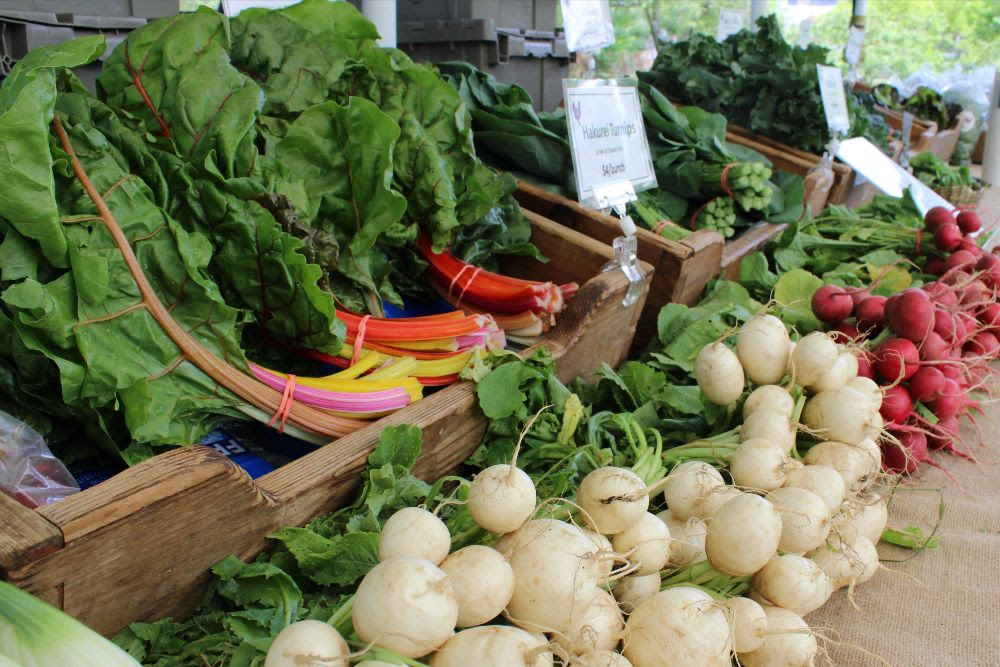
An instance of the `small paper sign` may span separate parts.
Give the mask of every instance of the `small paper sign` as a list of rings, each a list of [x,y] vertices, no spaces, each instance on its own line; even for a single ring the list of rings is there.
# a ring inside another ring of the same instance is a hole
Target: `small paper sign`
[[[850,121],[844,88],[843,77],[839,68],[817,64],[817,72],[824,111],[828,126],[832,133],[846,133],[850,127]]]
[[[609,0],[561,0],[561,6],[567,47],[570,52],[593,52],[614,44],[615,40],[610,8]]]
[[[950,209],[955,208],[927,186],[888,157],[876,146],[863,137],[857,137],[840,142],[836,151],[836,156],[855,170],[858,176],[862,176],[886,194],[894,197],[902,197],[904,190],[909,188],[922,215],[935,206],[944,206]]]
[[[630,182],[636,191],[654,187],[656,183],[636,85],[614,80],[564,80],[564,96],[567,112],[568,132],[580,203],[602,209],[597,200],[595,188],[603,191],[611,184]]]
[[[727,9],[720,10],[717,26],[717,41],[722,41],[730,35],[738,32],[744,28],[745,22],[744,12],[740,10]]]
[[[865,30],[856,26],[850,26],[847,44],[845,50],[845,61],[851,65],[856,65],[860,60],[863,43],[864,42]]]
[[[298,0],[221,0],[223,14],[232,18],[236,16],[243,11],[250,8],[279,9],[284,8],[296,3]]]

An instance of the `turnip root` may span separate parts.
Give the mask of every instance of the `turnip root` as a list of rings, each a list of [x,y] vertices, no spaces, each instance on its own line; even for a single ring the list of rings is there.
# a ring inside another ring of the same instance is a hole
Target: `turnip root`
[[[634,610],[626,624],[630,635],[622,654],[636,667],[726,667],[730,666],[731,632],[725,613],[710,596],[698,588],[677,587],[667,589],[644,601]]]
[[[623,531],[638,521],[647,511],[649,500],[643,480],[632,471],[624,468],[606,466],[590,472],[580,483],[578,493],[578,503],[588,524],[600,534],[613,534]]]
[[[825,541],[831,526],[830,511],[824,500],[814,493],[806,489],[794,487],[782,487],[767,494],[766,499],[771,502],[781,517],[782,525],[779,548],[783,551],[795,554],[802,554],[818,547]]]
[[[861,393],[845,386],[837,389],[820,392],[806,402],[802,417],[805,424],[826,439],[853,445],[866,438],[878,435],[881,429],[882,421],[877,411],[873,411],[872,406]]]
[[[586,527],[582,527],[581,529],[585,536],[592,541],[597,548],[598,562],[598,572],[599,580],[603,581],[611,575],[614,567],[614,560],[612,556],[614,549],[610,540],[604,535]]]
[[[782,519],[772,504],[759,496],[743,492],[723,505],[708,524],[709,531],[706,540],[706,556],[715,569],[733,576],[744,576],[752,574],[765,565],[778,548],[782,530]]]
[[[837,359],[839,352],[836,344],[825,334],[821,332],[814,332],[804,337],[798,341],[792,354],[795,381],[804,386],[812,385],[817,382],[830,371]]]
[[[822,464],[809,464],[801,468],[790,470],[785,479],[784,486],[807,489],[815,494],[823,500],[830,512],[835,512],[841,505],[847,496],[847,488],[843,478],[838,471],[828,465]]]
[[[833,538],[814,552],[811,557],[827,575],[833,587],[838,589],[866,582],[872,577],[879,567],[879,559],[877,551],[872,542],[863,536],[857,536],[853,543]]]
[[[494,533],[506,533],[516,530],[534,513],[537,498],[534,485],[528,474],[512,465],[498,464],[487,468],[478,473],[470,484],[466,506],[474,520],[483,528]]]
[[[553,661],[552,654],[538,649],[546,644],[536,636],[519,628],[507,626],[481,626],[463,630],[449,638],[430,659],[430,667],[469,667],[473,665],[480,667],[551,667]]]
[[[879,542],[888,520],[888,514],[886,501],[878,495],[859,499],[862,504],[858,507],[847,509],[841,513],[835,522],[833,532],[847,543],[852,543],[859,537],[865,537],[875,545]]]
[[[614,589],[614,595],[623,613],[629,614],[644,600],[659,592],[661,584],[660,573],[655,573],[643,576],[633,575],[625,577],[618,582]]]
[[[857,377],[858,371],[858,359],[856,353],[849,351],[841,351],[831,369],[817,382],[807,387],[809,391],[816,392],[843,387],[850,379]]]
[[[699,461],[688,461],[673,468],[666,478],[664,484],[664,498],[668,507],[676,518],[683,521],[693,517],[702,518],[707,515],[706,502],[715,490],[726,485],[721,474],[710,464]]]
[[[874,412],[880,409],[883,396],[882,391],[878,384],[873,380],[867,377],[859,377],[861,376],[850,379],[843,385],[858,392],[864,396],[870,405],[870,409]]]
[[[725,600],[723,604],[729,614],[729,620],[733,633],[733,650],[738,653],[743,653],[755,650],[763,643],[767,629],[767,619],[764,611],[760,604],[746,597],[733,597]]]
[[[657,518],[664,522],[670,531],[672,539],[668,567],[677,568],[705,560],[705,541],[707,534],[707,528],[704,522],[699,518],[695,517],[685,520],[678,519],[670,509],[657,513]]]
[[[790,418],[794,410],[795,405],[794,400],[787,390],[778,385],[761,385],[750,393],[744,402],[742,412],[744,420],[748,419],[753,413],[759,410],[764,410],[784,415]]]
[[[481,625],[497,617],[509,603],[514,591],[514,572],[505,557],[493,548],[480,545],[471,545],[458,550],[451,554],[441,563],[440,568],[447,576],[452,585],[459,609],[457,626],[462,628]]]
[[[767,635],[763,644],[756,650],[738,655],[740,663],[745,667],[810,667],[814,665],[819,652],[818,643],[814,635],[810,632],[808,624],[795,612],[780,607],[764,606],[768,627]]]
[[[325,667],[349,667],[349,649],[345,641],[337,630],[327,623],[316,620],[303,620],[288,625],[276,636],[267,652],[263,667],[297,667],[313,665],[321,665]]]
[[[527,630],[555,631],[564,633],[569,629],[575,606],[581,603],[577,593],[596,589],[599,581],[599,550],[593,542],[575,525],[552,519],[530,520],[502,545],[496,547],[507,556],[515,575],[514,592],[507,607],[507,614],[514,623]]]
[[[728,405],[738,400],[743,391],[745,383],[744,372],[738,357],[731,349],[721,342],[717,342],[702,347],[695,360],[695,376],[698,386],[709,401],[721,405]]]
[[[584,653],[571,658],[568,667],[634,667],[622,654],[612,651],[601,650]]]
[[[771,604],[791,610],[804,617],[825,603],[833,590],[830,580],[817,563],[803,556],[792,554],[775,555],[753,578],[753,588],[759,596]]]
[[[858,491],[866,485],[871,472],[871,455],[863,448],[832,441],[818,443],[809,449],[803,460],[807,464],[822,464],[832,467],[840,473],[846,486],[849,491]]]
[[[769,491],[781,487],[791,469],[788,465],[789,460],[785,447],[763,438],[755,438],[745,441],[736,449],[730,462],[730,470],[734,483],[738,486],[754,490]]]
[[[607,591],[599,588],[594,589],[579,593],[580,602],[574,606],[574,613],[566,637],[570,648],[575,651],[602,650],[616,650],[624,634],[624,620],[620,609],[613,595]]]
[[[615,551],[626,556],[631,563],[638,566],[635,575],[646,575],[658,572],[664,568],[669,558],[671,546],[671,536],[668,526],[654,515],[647,512],[633,525],[621,532],[614,534],[612,544]]]
[[[380,535],[378,548],[380,562],[398,556],[408,556],[426,559],[438,566],[448,554],[451,544],[451,536],[447,527],[441,519],[425,509],[414,507],[405,507],[395,512],[385,521]]]
[[[784,323],[776,317],[766,314],[754,317],[742,326],[737,337],[737,353],[739,361],[750,380],[759,385],[775,384],[785,375],[790,342],[788,332]]]
[[[382,561],[365,575],[355,593],[352,614],[354,628],[361,640],[367,643],[376,642],[383,647],[410,658],[416,658],[426,655],[443,644],[454,631],[458,616],[458,604],[447,575],[429,560],[419,558],[400,556]]]
[[[742,423],[740,430],[740,441],[746,441],[759,438],[765,439],[783,448],[787,454],[795,446],[796,425],[791,422],[789,416],[762,409],[754,412]]]

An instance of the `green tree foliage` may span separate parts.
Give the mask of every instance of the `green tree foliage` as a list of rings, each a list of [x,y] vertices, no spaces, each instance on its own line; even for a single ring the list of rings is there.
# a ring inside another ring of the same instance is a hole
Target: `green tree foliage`
[[[904,77],[925,66],[938,70],[950,68],[956,63],[967,69],[983,65],[996,64],[1000,51],[1000,2],[992,0],[868,0],[865,43],[861,68],[862,79],[870,81],[888,78],[894,75]],[[831,48],[831,60],[843,64],[843,47],[846,43],[852,6],[851,0],[840,0],[834,10],[818,18],[812,30],[812,42]]]

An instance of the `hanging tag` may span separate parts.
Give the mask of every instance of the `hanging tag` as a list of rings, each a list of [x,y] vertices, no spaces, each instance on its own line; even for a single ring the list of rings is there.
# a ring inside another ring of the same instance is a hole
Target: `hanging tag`
[[[850,126],[850,122],[842,74],[839,68],[817,64],[817,72],[824,111],[828,126],[832,133],[848,133]]]
[[[627,211],[627,204],[638,197],[630,180],[621,182],[594,186],[593,201],[604,213],[613,212],[617,216],[624,236],[616,238],[613,243],[614,257],[602,268],[602,272],[621,269],[628,279],[630,284],[622,305],[626,307],[633,305],[638,299],[645,276],[638,263],[637,256],[636,225]]]
[[[910,149],[912,128],[914,116],[911,112],[904,111],[902,121],[902,131],[903,149],[900,158],[900,164],[905,168],[909,167],[908,153]]]
[[[596,52],[615,43],[615,37],[609,0],[561,0],[561,6],[567,47],[570,52]]]
[[[741,31],[744,27],[745,17],[743,11],[738,9],[720,9],[717,25],[717,33],[716,37],[717,41],[723,41],[730,35]]]
[[[849,65],[856,66],[860,61],[861,54],[865,33],[865,29],[855,26],[851,26],[849,30],[849,34],[845,50],[845,60]]]

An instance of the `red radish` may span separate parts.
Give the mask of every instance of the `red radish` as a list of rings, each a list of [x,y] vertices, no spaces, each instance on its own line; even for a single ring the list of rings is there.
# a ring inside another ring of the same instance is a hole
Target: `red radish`
[[[948,359],[951,353],[951,345],[935,332],[931,331],[919,347],[920,357],[922,361],[942,361]]]
[[[981,248],[973,237],[967,235],[964,236],[958,250],[964,250],[969,252],[977,258],[981,256],[983,252]]]
[[[855,309],[859,305],[861,301],[871,296],[867,289],[854,289],[848,291],[852,299]]]
[[[858,330],[877,333],[882,327],[884,323],[884,312],[887,299],[881,296],[870,296],[859,303],[856,309],[857,325]]]
[[[951,252],[958,248],[962,240],[962,235],[961,231],[957,225],[952,223],[945,223],[935,228],[933,233],[935,244],[940,251]]]
[[[950,210],[941,206],[930,208],[925,215],[924,222],[927,229],[932,231],[942,224],[956,224],[955,218]]]
[[[963,349],[976,355],[981,356],[987,356],[991,357],[996,356],[1000,343],[994,335],[986,331],[980,331],[973,336],[965,345]]]
[[[934,318],[933,305],[927,292],[916,288],[908,288],[896,296],[896,300],[893,305],[885,310],[885,317],[889,325],[897,335],[915,342],[922,341],[934,326]]]
[[[958,319],[950,313],[938,307],[935,311],[935,325],[932,333],[936,334],[942,339],[950,344],[954,344],[960,338],[958,337],[960,323]],[[961,331],[964,333],[964,326]]]
[[[945,266],[946,270],[959,269],[970,269],[977,263],[977,257],[971,252],[964,249],[960,249],[949,256],[945,262]]]
[[[950,363],[940,364],[939,368],[947,379],[950,379],[959,382],[962,377],[962,363],[958,361],[954,361]]]
[[[982,278],[987,285],[994,288],[1000,287],[1000,257],[993,254],[982,254],[974,267],[976,270],[982,272]]]
[[[900,379],[907,380],[918,370],[920,361],[919,352],[916,346],[912,341],[902,338],[890,338],[873,350],[876,371],[880,377],[889,382],[895,382]]]
[[[858,329],[855,325],[848,322],[842,322],[831,330],[834,335],[833,337],[836,342],[841,343],[845,343],[859,339],[861,335]]]
[[[850,296],[842,287],[827,284],[822,286],[813,294],[811,303],[813,312],[820,321],[830,324],[840,322],[851,315],[854,303]]]
[[[899,444],[889,441],[883,441],[881,445],[884,469],[891,473],[913,474],[917,469],[920,463],[928,460],[928,444],[926,436],[919,431],[911,430],[890,429],[890,433],[898,440]]]
[[[860,377],[864,377],[874,381],[876,379],[874,370],[872,367],[871,361],[868,353],[859,352],[857,357],[858,361],[858,370],[857,375]]]
[[[961,210],[957,216],[957,223],[964,234],[971,234],[980,230],[982,226],[981,220],[976,212],[971,210]]]
[[[907,388],[902,385],[896,385],[886,388],[883,392],[883,399],[880,408],[880,413],[887,423],[902,424],[908,419],[912,412],[913,408],[913,402],[910,394]]]
[[[993,298],[993,292],[980,280],[974,280],[965,287],[962,291],[960,299],[960,303],[963,305],[977,306]]]
[[[985,326],[995,332],[1000,328],[1000,303],[994,302],[990,302],[981,308],[977,315],[977,319]]]
[[[940,396],[927,404],[928,407],[939,420],[946,420],[956,415],[960,407],[961,389],[958,382],[950,378],[945,380],[945,386]]]
[[[957,417],[954,416],[947,419],[940,419],[928,440],[928,445],[931,450],[954,450],[954,441],[958,434],[959,426]]]
[[[931,366],[922,366],[914,375],[910,380],[908,384],[910,395],[914,400],[926,403],[938,397],[944,390],[946,378],[942,371],[935,367]]]
[[[945,272],[945,260],[938,257],[931,257],[926,262],[924,268],[925,273],[939,276]]]

